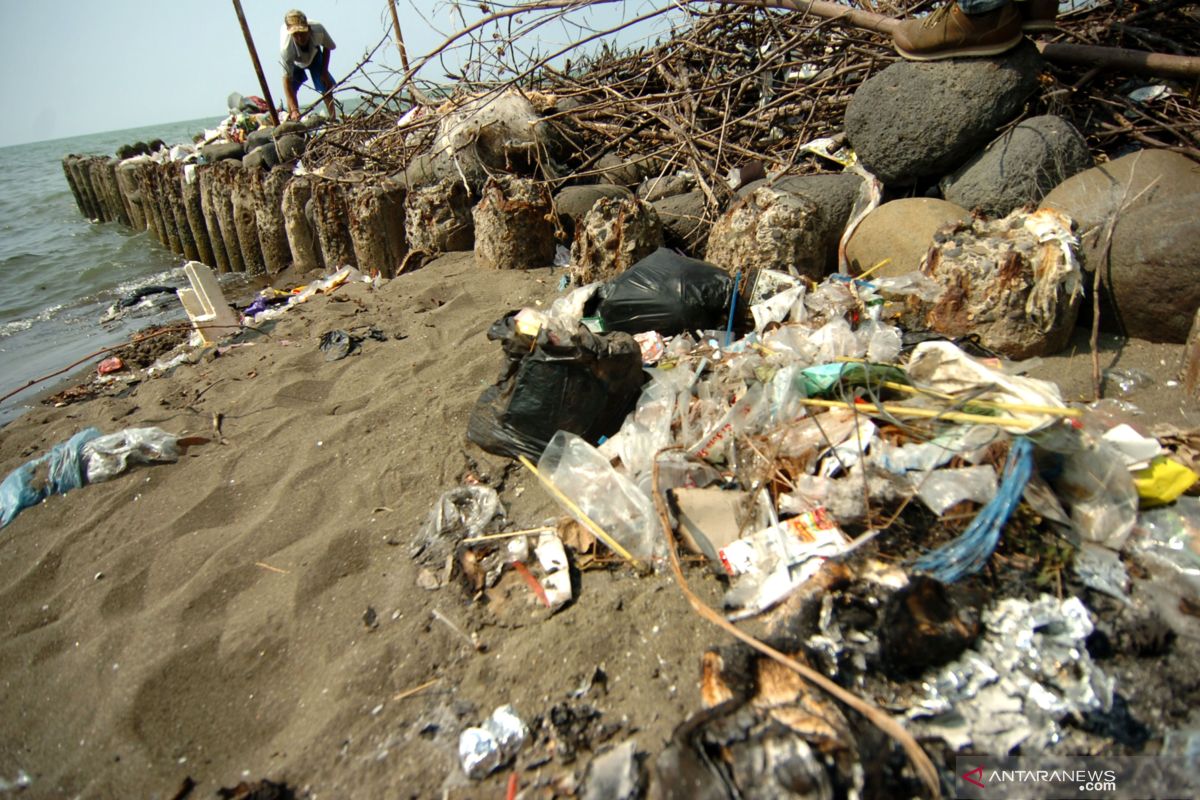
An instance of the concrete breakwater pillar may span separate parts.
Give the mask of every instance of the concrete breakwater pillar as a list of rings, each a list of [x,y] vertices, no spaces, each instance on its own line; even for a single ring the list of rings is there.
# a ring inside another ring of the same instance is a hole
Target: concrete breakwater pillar
[[[231,159],[207,165],[186,165],[180,162],[161,163],[145,155],[124,159],[70,154],[62,158],[62,171],[78,207],[90,220],[119,222],[135,230],[147,230],[163,245],[180,256],[214,266],[219,272],[278,273],[293,265],[300,272],[350,265],[391,278],[404,266],[409,250],[406,223],[410,191],[390,180],[337,180],[307,175],[295,177],[287,166],[264,171]],[[469,215],[466,205],[457,214]]]
[[[208,234],[214,261],[211,265],[221,273],[231,272],[230,264],[221,229],[214,193],[212,167],[207,165],[200,165],[195,169],[195,182],[199,189],[202,214]]]
[[[85,206],[84,199],[77,181],[72,171],[70,161],[75,156],[68,154],[62,158],[61,165],[70,190],[80,212],[83,216],[89,216]]]
[[[100,161],[105,190],[110,202],[114,220],[127,227],[131,227],[131,222],[128,205],[120,188],[117,178],[116,170],[119,160],[115,158],[105,158]]]
[[[313,184],[313,200],[315,228],[323,260],[327,268],[332,269],[355,263],[353,245],[349,232],[348,204],[343,186],[340,182],[326,179],[316,179]]]
[[[222,161],[214,164],[205,171],[202,178],[202,192],[207,191],[211,197],[228,262],[228,270],[236,272],[246,271],[236,226],[233,204],[234,174],[241,169],[240,164],[229,161]]]
[[[170,188],[165,178],[161,165],[156,162],[151,162],[148,166],[149,178],[155,203],[158,205],[160,215],[163,221],[164,232],[166,236],[165,244],[174,253],[182,255],[184,252],[180,236],[179,226],[170,199]]]
[[[306,176],[296,176],[287,182],[283,192],[282,207],[286,236],[294,267],[297,271],[304,272],[325,267],[315,230],[315,215],[312,198],[312,180]]]
[[[276,167],[265,173],[254,185],[254,208],[263,260],[268,274],[275,274],[287,268],[292,260],[286,228],[283,206],[285,190],[292,173],[288,168]]]
[[[198,252],[198,260],[205,265],[216,266],[213,250],[203,212],[200,188],[195,167],[188,168],[178,163],[177,170],[181,191],[184,212]]]
[[[524,269],[548,266],[553,263],[556,247],[551,198],[545,185],[528,179],[510,178],[499,179],[489,178],[483,190],[483,198],[473,211],[475,230],[475,254],[478,265],[494,269]]]
[[[83,210],[86,217],[91,220],[101,220],[97,197],[90,178],[90,170],[86,169],[84,157],[76,155],[68,156],[69,162],[69,167],[74,177],[82,198],[84,206]]]
[[[234,170],[230,171],[232,178],[232,202],[235,226],[243,260],[243,269],[248,274],[254,275],[263,274],[266,270],[260,242],[255,206],[256,187],[261,181],[261,169],[246,169],[238,162]]]
[[[405,189],[395,186],[361,184],[351,192],[348,213],[349,230],[357,268],[366,273],[377,269],[384,278],[393,278],[403,262],[407,251],[405,236]]]
[[[141,193],[137,185],[136,172],[136,164],[129,161],[123,161],[116,168],[116,177],[119,189],[127,204],[130,220],[130,226],[136,231],[142,231],[147,229],[149,225],[144,208]]]
[[[122,222],[123,206],[115,188],[115,176],[111,175],[108,159],[103,157],[96,157],[89,160],[89,167],[92,173],[93,183],[97,190],[102,207],[104,221],[111,222]]]
[[[199,259],[199,253],[183,202],[181,179],[181,164],[169,162],[158,166],[159,185],[166,208],[174,220],[174,226],[179,244],[178,253],[190,261]]]
[[[137,162],[133,172],[138,190],[141,197],[142,207],[147,219],[149,228],[155,239],[165,246],[168,242],[165,223],[154,186],[153,172],[154,162],[148,158]]]

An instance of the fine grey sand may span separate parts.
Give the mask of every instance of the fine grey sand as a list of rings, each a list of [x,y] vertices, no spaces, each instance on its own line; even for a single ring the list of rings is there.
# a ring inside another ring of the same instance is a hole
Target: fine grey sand
[[[508,702],[528,721],[563,704],[572,713],[598,712],[612,742],[635,738],[641,751],[657,753],[678,724],[699,707],[698,662],[704,648],[727,640],[692,613],[667,575],[637,578],[627,569],[584,572],[576,603],[546,619],[523,584],[506,579],[485,605],[454,583],[434,592],[419,588],[409,543],[439,494],[473,479],[498,487],[514,528],[537,526],[560,513],[533,477],[512,461],[485,454],[464,439],[468,416],[480,392],[497,378],[502,353],[484,333],[506,311],[553,300],[560,271],[497,272],[478,269],[469,253],[449,256],[374,289],[355,284],[296,308],[254,343],[139,385],[133,394],[58,408],[39,408],[0,431],[0,469],[5,473],[90,424],[106,432],[153,424],[174,433],[212,436],[215,414],[224,440],[192,448],[178,463],[143,468],[26,509],[0,536],[0,777],[30,776],[29,798],[174,797],[188,776],[198,782],[192,797],[212,797],[218,788],[263,778],[286,782],[314,797],[502,797],[506,773],[469,785],[456,762],[458,732]],[[1174,386],[1181,347],[1106,339],[1103,365],[1144,369],[1155,384],[1126,398],[1147,410],[1144,420],[1196,426],[1200,416]],[[1032,374],[1060,382],[1069,401],[1090,394],[1091,363],[1083,333],[1074,352],[1046,359]],[[330,329],[364,331],[372,326],[387,335],[340,361],[326,361],[317,341]],[[580,778],[586,758],[545,765],[546,775]],[[608,687],[576,696],[601,665]],[[693,569],[694,584],[715,596],[717,581]],[[479,653],[439,618],[434,610],[484,646]]]

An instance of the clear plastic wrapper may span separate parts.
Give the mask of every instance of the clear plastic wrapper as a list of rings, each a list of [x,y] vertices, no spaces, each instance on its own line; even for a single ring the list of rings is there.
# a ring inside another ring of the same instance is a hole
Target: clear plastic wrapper
[[[1104,370],[1104,379],[1113,386],[1123,395],[1128,395],[1141,389],[1152,387],[1154,383],[1153,377],[1147,373],[1137,369],[1129,368],[1115,369]]]
[[[803,321],[806,315],[806,310],[804,305],[805,287],[801,285],[786,290],[752,306],[750,308],[755,330],[761,331],[772,323],[781,323],[790,318],[795,321]]]
[[[851,330],[850,325],[843,317],[837,317],[828,322],[810,336],[810,342],[816,349],[815,361],[822,364],[850,358],[861,358],[867,350]]]
[[[995,497],[997,489],[997,477],[994,467],[984,465],[953,469],[939,469],[923,475],[912,476],[919,497],[931,511],[940,516],[953,506],[961,502],[969,500],[978,503],[986,503]]]
[[[156,427],[144,428],[132,428],[95,438],[84,445],[82,453],[85,464],[86,479],[89,484],[108,480],[126,471],[130,465],[169,462],[177,461],[181,454],[176,436]]]
[[[902,335],[896,327],[875,321],[868,321],[860,326],[856,333],[868,361],[876,363],[892,363],[897,360],[902,346]]]
[[[539,472],[552,483],[596,524],[637,559],[647,561],[665,553],[665,544],[659,530],[658,518],[651,500],[632,480],[616,471],[602,454],[578,436],[561,430],[551,440],[538,464]],[[566,507],[566,512],[576,517],[574,509]]]
[[[1057,493],[1068,509],[1073,525],[1084,540],[1100,544],[1119,551],[1129,536],[1137,519],[1139,499],[1132,477],[1119,453],[1104,440],[1084,435],[1081,449],[1064,456],[1061,474],[1051,482]]]
[[[504,517],[505,511],[495,490],[487,486],[464,486],[450,490],[442,495],[425,518],[413,543],[413,556],[421,563],[434,568],[441,567],[455,550],[462,539],[479,535],[484,532],[495,517]]]

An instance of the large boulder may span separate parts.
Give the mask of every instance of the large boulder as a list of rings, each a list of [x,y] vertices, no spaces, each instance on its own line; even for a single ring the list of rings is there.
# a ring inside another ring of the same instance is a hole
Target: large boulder
[[[886,260],[886,264],[873,271],[872,276],[889,277],[916,272],[933,241],[935,233],[946,226],[970,221],[971,214],[959,205],[943,200],[931,198],[904,198],[883,204],[866,216],[858,225],[847,244],[846,255],[852,274],[860,274]]]
[[[1118,329],[1126,335],[1151,341],[1184,343],[1187,339],[1193,316],[1200,305],[1200,225],[1196,217],[1200,202],[1200,193],[1180,196],[1132,209],[1118,216],[1110,247],[1100,269],[1108,300],[1115,314]]]
[[[571,267],[573,278],[578,285],[611,279],[622,273],[663,245],[662,225],[653,206],[643,200],[632,199],[603,199],[597,202],[581,221],[575,233],[571,249]]]
[[[389,180],[401,187],[410,190],[432,185],[447,180],[465,181],[464,187],[473,193],[478,193],[488,175],[477,160],[472,158],[460,159],[449,153],[442,151],[436,154],[423,153],[413,157],[408,166],[390,176]]]
[[[985,150],[940,182],[944,199],[968,209],[978,209],[989,216],[1003,216],[1020,206],[1038,203],[1048,192],[1068,178],[1092,166],[1092,158],[1084,138],[1074,126],[1059,116],[1045,115],[1024,120],[990,143]]]
[[[1110,221],[1115,217],[1141,207],[1200,193],[1200,165],[1180,154],[1165,150],[1145,149],[1081,172],[1058,185],[1042,200],[1041,207],[1061,211],[1072,219],[1080,239],[1080,261],[1085,270],[1091,270],[1104,246]]]
[[[599,183],[619,185],[632,189],[636,187],[647,177],[657,173],[658,163],[657,159],[642,157],[637,157],[626,160],[615,154],[609,153],[597,160],[592,170],[599,174]]]
[[[695,179],[689,174],[675,174],[649,177],[640,184],[637,190],[637,196],[641,199],[651,202],[691,191],[695,186]]]
[[[702,191],[696,190],[683,194],[675,195],[652,202],[663,226],[664,246],[681,250],[690,255],[697,255],[704,252],[711,226],[705,222],[706,199]]]
[[[246,152],[243,144],[236,142],[218,142],[201,146],[199,150],[200,154],[206,163],[213,163],[224,160],[235,159],[241,159]]]
[[[729,271],[760,269],[784,270],[819,280],[836,269],[838,244],[862,182],[860,176],[849,174],[793,176],[772,181],[753,182],[738,193],[743,196],[712,226],[704,259]]]
[[[591,184],[565,187],[553,196],[553,203],[560,227],[568,236],[573,237],[578,223],[600,199],[631,199],[634,195],[628,188],[612,184]]]
[[[1025,44],[998,58],[958,59],[934,62],[896,62],[863,83],[853,96],[845,114],[846,134],[862,164],[886,184],[908,185],[924,178],[941,177],[958,167],[993,137],[998,128],[1015,117],[1028,97],[1036,90],[1043,63],[1033,44]]]
[[[933,303],[911,298],[920,309],[928,328],[951,338],[976,334],[983,345],[1015,360],[1055,353],[1066,346],[1075,324],[1083,291],[1081,273],[1073,254],[1069,220],[1055,212],[1044,210],[1029,214],[1019,211],[995,221],[979,220],[957,224],[938,233],[921,269],[944,290]]]

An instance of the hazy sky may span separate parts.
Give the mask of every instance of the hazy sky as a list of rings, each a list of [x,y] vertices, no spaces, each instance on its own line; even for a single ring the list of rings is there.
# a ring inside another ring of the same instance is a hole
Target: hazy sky
[[[223,117],[228,93],[261,94],[231,0],[0,0],[0,28],[6,33],[0,53],[0,72],[6,79],[0,87],[5,117],[0,126],[0,146],[207,117]],[[387,0],[241,0],[275,103],[282,101],[281,69],[278,64],[279,32],[285,11],[298,6],[313,21],[324,23],[337,43],[330,70],[338,80],[392,29]],[[396,0],[410,56],[427,53],[462,23],[446,3],[435,0]],[[391,67],[399,67],[398,53],[391,39],[372,61]],[[299,98],[303,106],[317,99],[309,84]],[[478,3],[464,5],[468,21],[479,18]],[[439,69],[422,74],[433,81],[441,78]],[[609,6],[607,15],[620,19],[621,9]],[[369,86],[363,79],[353,83]]]

